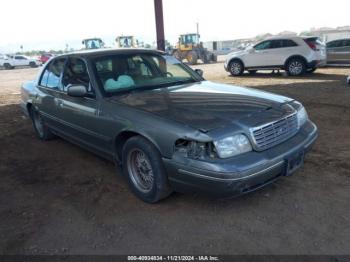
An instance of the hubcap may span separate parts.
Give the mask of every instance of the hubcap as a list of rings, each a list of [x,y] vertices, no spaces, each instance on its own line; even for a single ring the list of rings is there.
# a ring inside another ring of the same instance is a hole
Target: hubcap
[[[41,116],[35,111],[34,110],[33,117],[35,128],[40,136],[41,137],[43,137],[43,124]]]
[[[298,61],[293,61],[289,66],[289,72],[294,75],[298,75],[301,74],[301,73],[303,69],[303,64]]]
[[[142,192],[147,193],[151,191],[153,186],[154,176],[152,167],[149,159],[143,151],[139,149],[134,149],[129,152],[127,159],[127,167],[132,181],[135,186]]]
[[[241,73],[241,65],[239,63],[235,62],[231,64],[231,72],[235,75],[237,75]]]

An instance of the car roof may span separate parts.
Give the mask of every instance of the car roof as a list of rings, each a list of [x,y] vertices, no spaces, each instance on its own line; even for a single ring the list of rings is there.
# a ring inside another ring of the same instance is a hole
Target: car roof
[[[136,48],[100,48],[102,49],[98,49],[84,50],[76,51],[61,55],[59,56],[75,56],[75,55],[86,58],[98,57],[111,55],[126,54],[137,54],[142,53],[159,54],[163,55],[166,54],[162,51],[150,49]]]

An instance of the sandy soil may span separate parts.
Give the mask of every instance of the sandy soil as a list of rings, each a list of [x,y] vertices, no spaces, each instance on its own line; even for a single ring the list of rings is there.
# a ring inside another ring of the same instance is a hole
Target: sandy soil
[[[275,74],[259,73],[254,76],[247,75],[237,78],[230,77],[223,69],[223,63],[196,66],[205,70],[205,78],[219,82],[253,87],[293,97],[305,104],[311,118],[319,126],[320,136],[313,150],[306,159],[304,168],[291,177],[287,177],[260,191],[236,199],[224,200],[211,199],[204,196],[176,194],[156,205],[145,204],[133,196],[122,177],[112,164],[61,139],[43,143],[35,138],[30,121],[22,116],[18,105],[20,98],[20,86],[23,81],[33,79],[39,69],[0,70],[0,254],[157,254],[161,253],[184,254],[220,254],[350,254],[350,248],[350,88],[345,85],[345,76],[350,73],[350,69],[323,69],[297,79]]]

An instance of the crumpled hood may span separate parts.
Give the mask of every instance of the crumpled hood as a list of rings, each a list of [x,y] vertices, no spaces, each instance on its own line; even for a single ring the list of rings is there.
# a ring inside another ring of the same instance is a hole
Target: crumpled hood
[[[280,106],[293,100],[289,98],[248,88],[214,83],[207,81],[202,82],[148,91],[132,93],[121,97],[113,97],[109,100],[117,102],[145,111],[146,111],[167,119],[173,120],[203,131],[208,131],[242,121],[248,119],[257,119],[253,122],[247,121],[254,125],[264,121],[263,117],[281,117],[286,113],[284,107]],[[259,117],[253,117],[259,114]],[[266,114],[267,110],[270,113]]]

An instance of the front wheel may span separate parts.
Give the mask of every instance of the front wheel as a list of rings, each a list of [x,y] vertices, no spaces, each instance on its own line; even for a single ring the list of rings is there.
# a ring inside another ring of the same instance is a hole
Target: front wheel
[[[298,58],[293,58],[289,60],[286,65],[286,70],[288,74],[288,75],[293,76],[299,76],[305,73],[306,69],[305,63],[302,59]]]
[[[198,60],[198,56],[196,52],[194,51],[190,51],[189,53],[188,51],[186,58],[189,64],[192,65],[196,65]]]
[[[244,67],[241,61],[237,60],[233,60],[230,64],[229,69],[232,76],[238,76],[242,75],[244,71]]]
[[[124,146],[122,159],[123,167],[123,172],[133,193],[142,200],[148,203],[155,203],[168,196],[172,192],[169,185],[167,176],[160,153],[154,145],[144,138],[139,136],[136,136],[129,139]]]
[[[42,140],[45,141],[50,140],[55,137],[54,136],[50,130],[45,124],[39,112],[33,108],[30,109],[30,114],[35,132],[37,137]]]
[[[182,62],[183,58],[182,53],[178,50],[176,50],[173,54],[174,57],[178,60]]]
[[[9,70],[14,68],[8,63],[6,63],[3,65],[6,70]]]

